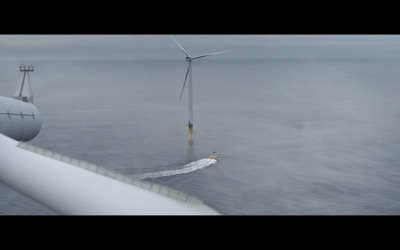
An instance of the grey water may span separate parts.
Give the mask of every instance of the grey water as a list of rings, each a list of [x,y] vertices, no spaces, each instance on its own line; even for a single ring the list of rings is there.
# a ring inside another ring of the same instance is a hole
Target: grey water
[[[194,102],[194,144],[188,144],[187,120],[188,115],[186,90],[180,104],[179,97],[187,67],[185,61],[166,60],[118,61],[38,61],[30,77],[35,97],[35,103],[44,118],[41,133],[30,144],[119,171],[130,176],[150,175],[154,173],[171,173],[187,165],[205,158],[214,150],[222,154],[222,161],[183,174],[172,174],[149,180],[196,196],[224,214],[241,215],[375,215],[400,214],[400,79],[400,60],[337,59],[333,60],[209,60],[193,62]],[[0,215],[51,215],[56,213],[0,184]],[[17,65],[1,62],[0,83],[0,95],[12,96],[21,78]]]

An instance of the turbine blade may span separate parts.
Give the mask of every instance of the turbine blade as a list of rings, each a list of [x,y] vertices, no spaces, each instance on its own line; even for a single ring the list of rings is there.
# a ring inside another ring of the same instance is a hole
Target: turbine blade
[[[184,53],[186,56],[190,58],[190,56],[188,52],[183,48],[175,38],[171,35],[171,37],[180,48]]]
[[[231,51],[233,50],[230,50],[226,51],[216,52],[214,53],[206,54],[194,57],[191,59],[196,59],[205,57],[218,54],[226,53]]]
[[[190,66],[188,66],[188,67],[185,78],[183,87],[181,93],[179,101],[180,102],[182,97],[186,82],[189,72]]]

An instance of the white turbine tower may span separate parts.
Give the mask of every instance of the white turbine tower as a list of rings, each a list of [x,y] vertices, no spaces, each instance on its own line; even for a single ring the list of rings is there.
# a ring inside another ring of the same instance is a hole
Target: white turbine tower
[[[188,76],[189,74],[189,85],[188,89],[189,95],[188,101],[189,99],[189,119],[188,123],[189,135],[189,142],[193,142],[193,98],[192,77],[192,62],[193,60],[213,55],[229,52],[230,51],[224,51],[206,54],[201,55],[193,57],[189,55],[189,54],[179,43],[172,35],[171,37],[183,52],[186,56],[186,61],[188,62],[188,66],[184,82],[179,101],[181,101],[181,100]]]

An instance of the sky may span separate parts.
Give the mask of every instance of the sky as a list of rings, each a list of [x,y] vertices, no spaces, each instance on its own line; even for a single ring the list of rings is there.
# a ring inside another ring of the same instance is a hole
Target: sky
[[[192,56],[226,50],[233,50],[232,52],[217,56],[221,59],[309,59],[334,58],[388,58],[392,59],[400,57],[400,35],[173,35]],[[33,60],[94,60],[115,59],[119,60],[144,59],[156,60],[161,59],[181,59],[184,55],[169,35],[165,35],[0,35],[0,60],[14,60],[18,61]]]

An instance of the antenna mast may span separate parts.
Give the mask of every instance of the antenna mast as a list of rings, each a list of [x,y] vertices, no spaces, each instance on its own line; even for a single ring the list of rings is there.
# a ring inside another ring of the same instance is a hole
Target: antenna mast
[[[25,67],[26,66],[22,65],[20,67],[20,71],[23,72],[32,72],[34,71],[34,67],[33,65]]]
[[[23,65],[21,65],[20,68],[20,72],[24,72],[23,78],[21,83],[18,88],[15,94],[15,99],[18,99],[22,101],[27,102],[33,103],[33,94],[32,89],[30,85],[29,72],[33,72],[34,70],[34,66],[32,65],[27,67]]]

